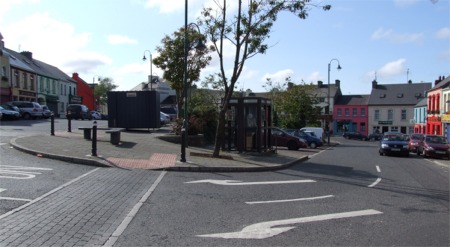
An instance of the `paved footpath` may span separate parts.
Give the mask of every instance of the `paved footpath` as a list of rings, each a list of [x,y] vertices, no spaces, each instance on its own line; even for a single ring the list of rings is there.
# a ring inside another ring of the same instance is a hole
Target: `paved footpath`
[[[152,186],[160,172],[141,170],[130,170],[114,168],[96,168],[90,172],[62,186],[59,190],[55,190],[27,204],[10,214],[0,216],[0,246],[101,246],[105,244],[113,233],[117,229],[129,212]]]

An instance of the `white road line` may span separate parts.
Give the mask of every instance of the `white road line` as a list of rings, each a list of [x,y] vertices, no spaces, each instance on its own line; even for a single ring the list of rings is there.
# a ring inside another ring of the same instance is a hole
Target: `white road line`
[[[148,198],[156,188],[167,172],[168,171],[163,171],[149,189],[143,196],[140,200],[133,208],[130,212],[125,218],[122,222],[117,228],[108,240],[103,246],[113,246],[132,220],[136,215],[143,204]]]
[[[90,174],[100,169],[101,168],[97,168],[95,169],[90,171],[66,183],[56,188],[37,198],[29,202],[2,215],[0,215],[0,220],[25,208],[35,203],[52,194],[64,188]]]
[[[277,181],[273,181],[253,182],[243,182],[235,180],[219,180],[207,179],[205,180],[200,180],[188,182],[184,182],[187,183],[210,183],[220,185],[258,185],[277,184],[284,184],[299,183],[303,183],[314,182],[316,181],[308,179],[302,180],[297,180]]]
[[[381,180],[381,178],[377,178],[375,182],[370,185],[367,186],[369,187],[373,187],[377,185]]]
[[[382,212],[371,209],[366,210],[354,211],[349,212],[330,214],[320,215],[307,217],[287,219],[283,220],[262,222],[245,227],[240,231],[236,232],[220,233],[213,234],[197,235],[199,237],[210,237],[214,238],[235,239],[263,239],[271,237],[288,231],[295,228],[294,224],[306,223],[311,222],[354,217],[363,216],[367,216],[371,215],[382,214]]]
[[[376,166],[377,172],[380,173],[381,171],[379,166]]]
[[[275,203],[288,202],[303,201],[307,201],[323,199],[328,198],[335,197],[332,195],[327,195],[325,196],[313,197],[305,198],[289,199],[281,200],[263,201],[246,202],[246,204],[262,204]]]

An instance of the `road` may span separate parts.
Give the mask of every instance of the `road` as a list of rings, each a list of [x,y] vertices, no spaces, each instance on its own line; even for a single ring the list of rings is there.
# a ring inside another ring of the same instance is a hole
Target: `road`
[[[34,121],[0,122],[0,170],[0,245],[13,246],[31,244],[54,245],[173,246],[347,246],[449,246],[449,160],[424,159],[413,154],[409,157],[378,156],[377,143],[336,138],[341,144],[313,156],[307,161],[280,171],[249,173],[199,173],[129,170],[91,167],[35,157],[10,148],[8,143],[11,137],[49,133],[49,123],[43,119]],[[64,130],[67,126],[67,120],[59,120],[55,128]],[[33,201],[37,202],[12,215],[13,210]],[[87,121],[73,121],[73,128],[87,124]],[[16,234],[10,234],[17,228]]]

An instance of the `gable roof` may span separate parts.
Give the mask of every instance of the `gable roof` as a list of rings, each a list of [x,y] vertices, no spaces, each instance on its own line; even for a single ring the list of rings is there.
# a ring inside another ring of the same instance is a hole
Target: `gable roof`
[[[372,90],[370,96],[369,105],[415,105],[425,96],[427,91],[431,88],[431,83],[418,83],[396,84],[377,84],[377,82],[373,82]]]
[[[370,95],[341,95],[335,104],[338,105],[367,105],[369,101]]]

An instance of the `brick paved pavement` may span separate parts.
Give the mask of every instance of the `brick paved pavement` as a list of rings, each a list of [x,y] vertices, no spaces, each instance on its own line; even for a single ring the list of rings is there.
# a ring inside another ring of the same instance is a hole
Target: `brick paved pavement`
[[[87,175],[57,191],[37,201],[32,201],[29,206],[25,207],[19,211],[9,215],[5,215],[0,218],[0,246],[96,246],[103,245],[117,228],[133,206],[138,202],[143,195],[151,186],[160,172],[155,172],[140,170],[97,168]]]

